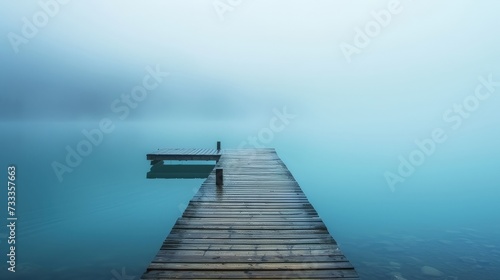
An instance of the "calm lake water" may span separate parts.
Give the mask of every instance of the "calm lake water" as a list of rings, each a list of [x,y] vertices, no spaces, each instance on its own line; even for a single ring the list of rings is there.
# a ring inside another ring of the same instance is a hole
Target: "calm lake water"
[[[500,280],[500,37],[494,32],[500,25],[500,1],[363,1],[284,0],[264,1],[183,1],[62,0],[0,1],[0,55],[0,143],[0,254],[0,279],[21,280],[138,280],[203,180],[145,179],[150,166],[145,155],[159,148],[212,148],[221,140],[223,149],[256,146],[275,148],[363,280],[437,279],[442,280]],[[16,165],[16,273],[8,272],[7,167]],[[85,148],[83,130],[94,131],[102,118],[110,118],[113,130]],[[79,148],[89,154],[79,159],[69,157],[71,167],[65,167],[69,151]],[[58,177],[52,166],[67,169]]]
[[[268,122],[257,121],[242,125],[235,122],[152,123],[144,122],[117,123],[114,132],[105,135],[103,140],[71,173],[64,174],[60,183],[51,165],[53,161],[64,162],[67,145],[74,147],[84,138],[80,130],[97,128],[97,122],[74,123],[54,122],[4,122],[0,126],[4,136],[2,148],[2,169],[13,163],[17,168],[17,231],[16,274],[7,272],[6,257],[8,231],[5,226],[0,229],[0,246],[3,257],[0,267],[0,279],[138,279],[159,249],[162,242],[192,196],[203,181],[199,179],[183,180],[145,179],[150,166],[144,155],[161,147],[214,147],[217,140],[222,141],[223,148],[235,148],[248,137],[257,135]],[[297,120],[275,135],[265,146],[275,148],[321,216],[331,233],[363,279],[430,279],[420,271],[427,265],[443,273],[434,279],[493,280],[500,276],[500,238],[498,193],[498,152],[491,152],[496,139],[482,140],[466,133],[440,151],[394,192],[388,187],[383,175],[387,169],[397,169],[397,156],[402,150],[392,144],[359,138],[335,137],[305,130],[308,124]],[[483,143],[480,150],[469,151],[470,143]],[[1,207],[0,218],[6,223],[6,207]],[[0,201],[6,204],[6,189],[0,193]],[[457,157],[457,149],[461,149],[462,158]]]

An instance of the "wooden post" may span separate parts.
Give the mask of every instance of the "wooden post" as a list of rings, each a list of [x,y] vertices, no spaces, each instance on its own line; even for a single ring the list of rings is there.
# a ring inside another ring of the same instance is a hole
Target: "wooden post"
[[[216,185],[218,186],[222,186],[223,184],[223,169],[221,168],[216,168]]]
[[[217,141],[217,150],[220,151],[221,147],[221,142],[219,141]]]

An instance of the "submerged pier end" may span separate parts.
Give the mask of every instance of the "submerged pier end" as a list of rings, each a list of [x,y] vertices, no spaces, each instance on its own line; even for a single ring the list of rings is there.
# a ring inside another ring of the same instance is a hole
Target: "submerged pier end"
[[[140,279],[246,279],[250,278],[271,279],[359,279],[355,269],[342,253],[326,227],[292,175],[273,149],[247,149],[221,150],[218,143],[218,149],[199,149],[198,151],[177,149],[160,150],[156,153],[146,155],[155,164],[162,160],[217,160],[216,165],[188,205],[182,217],[177,220],[158,253]]]

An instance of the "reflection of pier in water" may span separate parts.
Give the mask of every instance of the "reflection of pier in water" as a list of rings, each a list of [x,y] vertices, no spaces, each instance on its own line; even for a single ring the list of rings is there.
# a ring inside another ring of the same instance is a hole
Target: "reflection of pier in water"
[[[357,273],[341,251],[296,181],[273,149],[253,149],[221,150],[219,142],[216,149],[165,149],[146,155],[152,166],[147,178],[194,178],[206,174],[206,179],[170,232],[160,250],[143,275],[141,279],[169,279],[173,278],[194,279],[235,279],[252,278],[281,279],[285,278],[346,279],[358,279]],[[163,160],[184,161],[216,161],[215,165],[164,164]]]
[[[147,178],[153,179],[153,178],[176,179],[174,178],[185,179],[198,179],[207,178],[214,168],[216,166],[213,164],[194,164],[196,165],[180,164],[175,165],[173,164],[167,164],[157,163],[151,167],[151,170],[147,174]]]

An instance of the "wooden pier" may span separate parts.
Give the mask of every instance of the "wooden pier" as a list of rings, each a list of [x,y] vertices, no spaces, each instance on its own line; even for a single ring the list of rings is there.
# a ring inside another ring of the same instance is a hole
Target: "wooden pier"
[[[358,279],[358,276],[350,262],[345,257],[328,231],[326,227],[292,175],[273,149],[253,149],[223,150],[218,149],[201,151],[195,157],[192,151],[183,155],[185,151],[164,150],[147,156],[148,160],[157,161],[179,158],[185,159],[191,157],[197,160],[210,158],[216,155],[218,161],[214,169],[190,202],[182,216],[177,221],[157,254],[143,275],[141,279],[246,279],[250,278],[267,279]],[[216,169],[223,170],[223,185],[216,185]]]
[[[162,149],[157,151],[153,153],[147,154],[147,160],[151,160],[153,164],[154,163],[164,160],[213,160],[217,161],[221,156],[221,149],[191,149],[169,148],[166,149]]]

